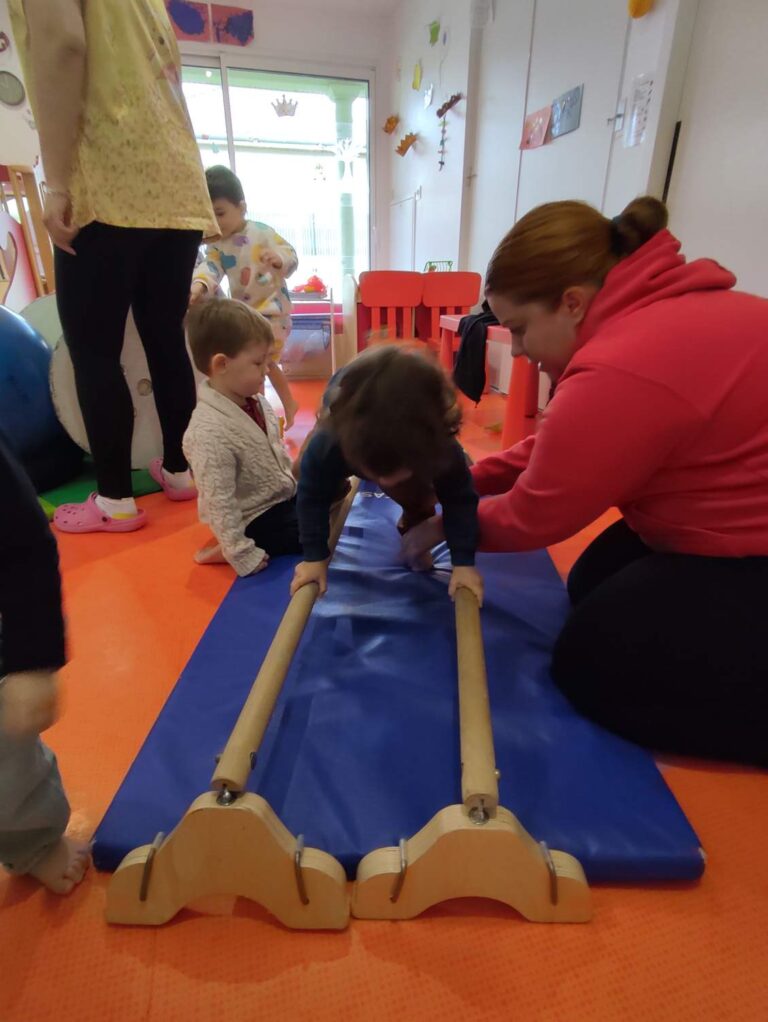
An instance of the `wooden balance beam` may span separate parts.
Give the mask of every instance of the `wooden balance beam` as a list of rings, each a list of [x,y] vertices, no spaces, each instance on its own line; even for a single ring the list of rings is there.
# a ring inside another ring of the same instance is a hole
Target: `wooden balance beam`
[[[456,613],[463,804],[444,807],[415,836],[400,841],[399,847],[384,847],[367,854],[359,864],[352,902],[352,916],[370,919],[412,919],[437,903],[461,897],[481,897],[500,901],[519,911],[527,920],[539,922],[585,922],[591,918],[591,896],[582,867],[573,856],[536,843],[511,812],[499,805],[498,787],[478,600],[470,590],[461,587],[456,594]]]
[[[288,927],[307,929],[343,929],[349,922],[349,898],[345,873],[339,862],[328,853],[304,846],[303,837],[292,835],[263,798],[244,789],[287,673],[318,594],[318,585],[305,585],[292,597],[212,777],[212,790],[197,797],[168,838],[159,833],[153,843],[136,848],[125,857],[111,879],[107,890],[106,919],[110,923],[157,925],[167,922],[184,907],[209,896],[243,896],[260,904]],[[356,479],[349,493],[333,515],[329,546],[333,552],[358,488]]]

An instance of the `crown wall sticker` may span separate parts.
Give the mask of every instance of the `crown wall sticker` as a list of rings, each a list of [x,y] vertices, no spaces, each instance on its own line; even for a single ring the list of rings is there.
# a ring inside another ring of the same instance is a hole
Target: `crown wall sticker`
[[[295,115],[298,103],[296,100],[288,100],[285,94],[278,100],[276,100],[271,104],[278,117],[292,117]]]

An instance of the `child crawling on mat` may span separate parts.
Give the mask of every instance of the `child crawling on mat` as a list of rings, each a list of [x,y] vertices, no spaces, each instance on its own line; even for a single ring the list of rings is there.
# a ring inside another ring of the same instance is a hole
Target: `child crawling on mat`
[[[267,567],[270,557],[301,552],[295,503],[296,483],[274,411],[260,392],[271,363],[274,340],[270,322],[243,302],[218,298],[192,307],[187,316],[187,334],[194,364],[208,378],[199,386],[198,401],[183,440],[183,450],[192,470],[198,491],[199,518],[211,527],[217,542],[194,555],[198,563],[229,563],[241,577],[254,574]]]
[[[403,509],[398,528],[401,534],[434,515],[436,502],[442,504],[445,533],[453,564],[449,593],[452,597],[461,585],[473,591],[482,603],[483,580],[474,566],[478,537],[477,498],[465,453],[457,440],[461,414],[454,390],[441,369],[419,349],[406,345],[388,344],[370,347],[330,380],[317,425],[303,448],[297,468],[299,479],[297,502],[300,534],[305,560],[297,565],[290,594],[309,583],[317,581],[321,595],[327,589],[329,512],[351,474],[374,482]],[[413,567],[430,569],[431,558]]]
[[[206,246],[205,257],[196,267],[191,287],[190,304],[194,305],[204,297],[215,295],[223,279],[227,277],[231,297],[243,301],[266,317],[271,325],[275,340],[273,361],[267,371],[285,411],[287,429],[291,429],[298,405],[290,390],[288,382],[277,362],[291,328],[291,303],[285,281],[297,270],[298,260],[294,248],[270,226],[246,218],[247,209],[242,185],[238,177],[226,166],[215,166],[205,170],[209,193],[222,237]]]
[[[82,879],[90,863],[90,844],[64,835],[71,813],[53,753],[40,741],[39,734],[55,722],[57,707],[57,671],[65,662],[65,641],[56,543],[28,478],[0,439],[0,618],[3,626],[0,635],[0,863],[12,873],[33,877],[55,894],[68,894]]]

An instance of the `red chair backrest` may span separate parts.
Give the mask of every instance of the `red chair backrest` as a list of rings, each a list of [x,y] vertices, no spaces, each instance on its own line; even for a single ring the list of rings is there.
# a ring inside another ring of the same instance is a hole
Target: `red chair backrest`
[[[479,299],[482,279],[479,273],[467,271],[428,272],[423,275],[423,284],[422,305],[429,310],[429,338],[434,341],[439,337],[439,317],[444,314],[466,315]]]
[[[476,304],[479,298],[482,279],[479,273],[467,271],[457,271],[455,272],[428,272],[423,275],[423,284],[422,303],[428,307],[452,307],[467,308]]]
[[[389,340],[413,337],[415,308],[421,303],[424,276],[418,272],[381,270],[361,273],[359,283],[360,303],[371,310],[371,330],[374,335],[379,334],[385,326]],[[386,311],[386,318],[381,317]]]

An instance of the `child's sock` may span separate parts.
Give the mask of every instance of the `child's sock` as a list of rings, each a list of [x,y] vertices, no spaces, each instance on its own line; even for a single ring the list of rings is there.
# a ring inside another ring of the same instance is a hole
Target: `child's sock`
[[[120,519],[135,517],[139,513],[134,497],[118,499],[108,498],[97,494],[95,503],[103,513],[113,518]]]
[[[170,472],[163,468],[162,472],[165,480],[172,489],[186,489],[194,486],[194,481],[189,469],[179,472]]]

